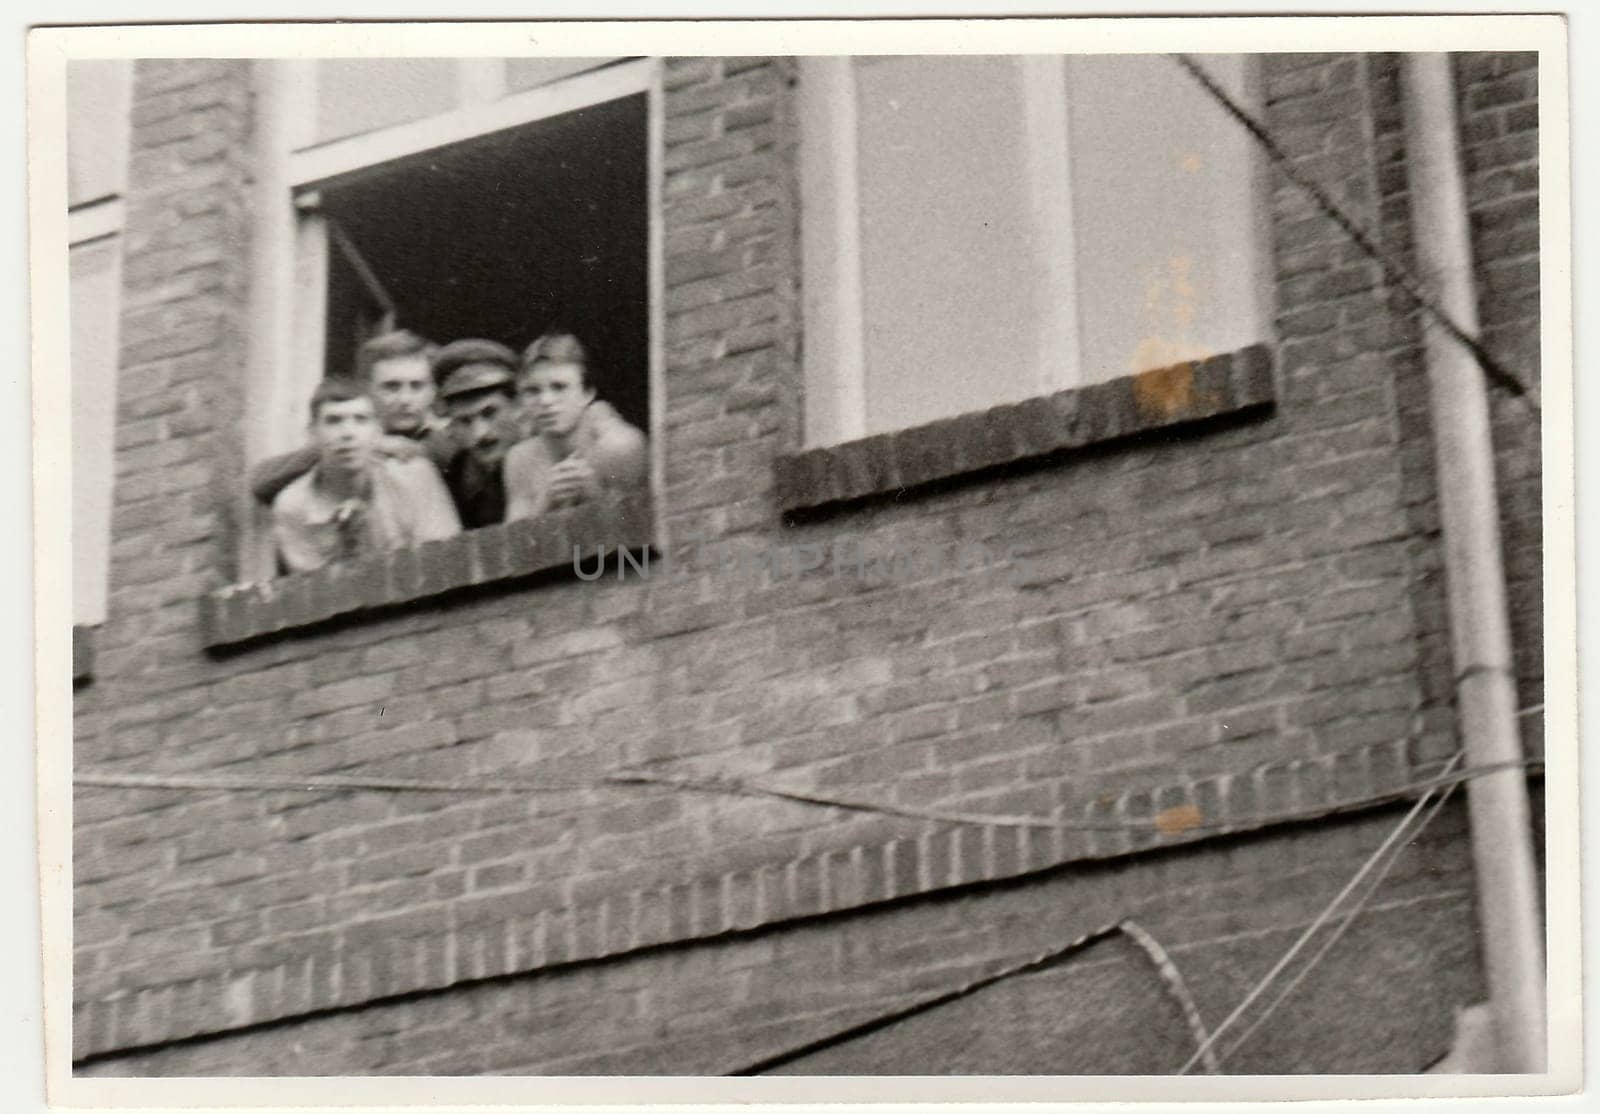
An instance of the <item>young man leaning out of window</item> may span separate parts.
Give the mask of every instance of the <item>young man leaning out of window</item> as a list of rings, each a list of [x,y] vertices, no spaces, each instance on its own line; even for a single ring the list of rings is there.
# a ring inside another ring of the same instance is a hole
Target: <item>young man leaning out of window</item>
[[[384,435],[376,447],[380,455],[404,460],[422,451],[443,471],[456,448],[447,425],[434,413],[435,387],[431,365],[436,346],[409,330],[395,330],[370,338],[357,352],[357,376],[369,385],[377,406],[378,416]],[[251,492],[259,502],[270,505],[282,489],[316,465],[320,457],[314,444],[262,461],[250,475]]]
[[[459,520],[436,467],[421,455],[402,460],[380,456],[375,449],[381,435],[375,402],[366,383],[345,379],[326,379],[313,391],[310,404],[310,438],[318,459],[313,468],[284,487],[272,502],[273,529],[282,563],[291,573],[313,570],[333,561],[449,537],[461,532]]]
[[[509,520],[537,517],[548,510],[569,507],[598,498],[601,494],[643,488],[649,476],[646,435],[623,419],[609,404],[599,399],[589,376],[587,354],[576,336],[555,331],[534,341],[525,352],[517,381],[519,402],[532,427],[532,436],[513,447],[504,461]]]
[[[451,342],[436,352],[432,366],[439,397],[450,421],[456,452],[441,470],[464,527],[471,530],[506,520],[506,492],[503,469],[509,449],[522,437],[514,396],[514,377],[519,364],[516,354],[504,345],[488,339],[469,338]]]

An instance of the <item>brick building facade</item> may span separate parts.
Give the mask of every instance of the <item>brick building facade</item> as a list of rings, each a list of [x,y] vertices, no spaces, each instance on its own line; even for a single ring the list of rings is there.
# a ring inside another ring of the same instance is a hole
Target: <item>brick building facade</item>
[[[1270,327],[1248,347],[829,445],[807,437],[802,90],[808,71],[790,58],[637,60],[648,148],[650,428],[657,457],[654,491],[615,520],[585,515],[500,527],[266,585],[252,572],[250,513],[241,498],[261,362],[261,190],[282,179],[267,150],[259,62],[142,59],[133,66],[120,230],[113,456],[104,620],[78,634],[75,697],[73,1063],[82,1075],[841,1072],[1164,1073],[1188,1059],[1195,1040],[1159,966],[1126,935],[1100,937],[1061,962],[794,1059],[785,1054],[1132,918],[1167,950],[1207,1024],[1219,1022],[1349,879],[1458,748],[1432,429],[1416,308],[1304,193],[1273,170],[1261,195]],[[1418,1072],[1451,1047],[1455,1010],[1485,998],[1465,810],[1458,796],[1413,845],[1292,1002],[1223,1065],[1236,1072]],[[1539,372],[1538,74],[1534,54],[1468,54],[1453,60],[1484,344],[1527,379]],[[1410,253],[1410,196],[1397,55],[1295,55],[1254,57],[1263,120],[1291,161],[1391,250]],[[1539,426],[1523,402],[1496,393],[1494,431],[1521,706],[1543,701]],[[768,567],[683,564],[670,575],[573,575],[573,543],[677,548],[689,539],[764,552]],[[1005,565],[834,575],[834,554],[968,545],[1009,557]],[[772,567],[773,547],[819,557],[815,569]],[[1542,721],[1526,715],[1524,746],[1542,754]],[[327,211],[361,215],[335,183]]]

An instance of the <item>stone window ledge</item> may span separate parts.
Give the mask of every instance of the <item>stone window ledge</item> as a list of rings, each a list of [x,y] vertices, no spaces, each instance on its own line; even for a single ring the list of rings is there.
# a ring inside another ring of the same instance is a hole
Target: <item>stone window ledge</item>
[[[460,590],[571,568],[576,550],[591,558],[599,547],[638,549],[652,541],[652,520],[649,496],[635,495],[527,520],[463,532],[456,537],[383,553],[261,583],[226,587],[209,593],[200,600],[203,645],[210,650],[233,647],[268,636],[279,636],[337,619],[419,603]]]
[[[1275,401],[1271,350],[1260,344],[1196,363],[1185,363],[844,443],[784,455],[775,462],[774,490],[780,510],[790,515],[900,491],[1113,441],[1268,409]]]

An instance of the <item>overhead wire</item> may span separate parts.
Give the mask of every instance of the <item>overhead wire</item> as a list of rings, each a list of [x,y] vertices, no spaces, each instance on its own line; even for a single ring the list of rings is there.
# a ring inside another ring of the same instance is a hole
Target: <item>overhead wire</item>
[[[1377,263],[1390,283],[1400,288],[1455,341],[1468,349],[1488,379],[1523,402],[1536,413],[1541,412],[1537,392],[1495,357],[1479,339],[1471,335],[1443,308],[1405,264],[1393,258],[1338,203],[1323,185],[1302,171],[1263,123],[1248,112],[1190,54],[1178,53],[1169,56],[1220,105],[1227,114],[1246,130],[1288,180],[1310,197],[1319,210],[1335,223],[1364,254]]]
[[[1187,1074],[1203,1056],[1245,1013],[1272,985],[1362,882],[1383,860],[1388,853],[1407,832],[1412,823],[1428,804],[1432,795],[1432,790],[1418,798],[1400,822],[1369,856],[1335,896],[1229,1014],[1210,1034],[1206,1042],[1179,1070],[1178,1075]],[[1452,770],[1462,756],[1459,752],[1450,762]]]
[[[1405,851],[1406,845],[1419,837],[1438,815],[1454,790],[1454,785],[1442,788],[1431,807],[1412,831],[1408,839],[1396,845],[1349,912],[1343,915],[1323,943],[1246,1029],[1220,1056],[1223,1061],[1230,1060],[1248,1040],[1276,1011],[1321,961],[1368,906]]]
[[[1220,1073],[1220,1062],[1212,1049],[1212,1042],[1201,1017],[1198,1007],[1179,968],[1168,952],[1151,934],[1135,921],[1125,918],[1119,924],[1119,928],[1148,955],[1181,1011],[1197,1045],[1197,1053],[1209,1074]]]
[[[728,1076],[747,1076],[763,1074],[868,1035],[915,1016],[952,1003],[1007,980],[1041,972],[1093,944],[1120,933],[1129,937],[1152,961],[1169,993],[1175,1000],[1196,1040],[1209,1049],[1207,1034],[1183,978],[1164,948],[1140,925],[1125,918],[1088,931],[1061,945],[989,974],[969,980],[957,987],[849,1025],[722,1073]]]
[[[1257,815],[1230,815],[1226,820],[1209,822],[1195,813],[1169,820],[1161,813],[1135,820],[1082,820],[916,808],[780,789],[728,777],[691,778],[645,773],[614,773],[583,781],[557,782],[498,778],[492,781],[402,779],[332,775],[305,777],[265,775],[199,775],[124,773],[91,769],[74,774],[73,783],[85,787],[166,790],[268,792],[398,792],[502,795],[571,793],[610,789],[653,788],[780,800],[809,806],[923,821],[960,825],[1091,832],[1147,832],[1153,827],[1173,835],[1191,832],[1228,832],[1244,828],[1314,819],[1409,798],[1419,792],[1508,769],[1538,770],[1544,764],[1536,758],[1484,764],[1413,780],[1377,793],[1330,801],[1321,805]]]

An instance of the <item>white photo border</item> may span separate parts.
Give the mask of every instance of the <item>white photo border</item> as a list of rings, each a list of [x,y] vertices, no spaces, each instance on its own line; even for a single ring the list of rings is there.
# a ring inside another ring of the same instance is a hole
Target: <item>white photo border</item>
[[[65,194],[64,62],[69,57],[473,56],[647,54],[1130,52],[1272,50],[1532,49],[1540,52],[1541,259],[1544,437],[1546,615],[1554,620],[1575,613],[1571,217],[1565,26],[1559,16],[1298,18],[1146,20],[903,20],[871,22],[743,22],[232,25],[36,29],[29,37],[28,110],[34,455],[34,572],[37,775],[48,1093],[51,1103],[90,1107],[170,1105],[224,1107],[364,1104],[404,1109],[445,1104],[497,1107],[527,1103],[530,1080],[511,1078],[74,1079],[67,1061],[71,966],[71,705],[67,540],[70,484]],[[1561,1094],[1581,1084],[1578,889],[1549,886],[1551,1070],[1544,1076],[1064,1077],[843,1077],[835,1079],[537,1078],[538,1103],[977,1102],[1307,1100]],[[1576,631],[1559,621],[1546,627],[1546,727],[1551,768],[1574,770],[1577,757]],[[1547,778],[1549,877],[1579,878],[1577,777]]]

